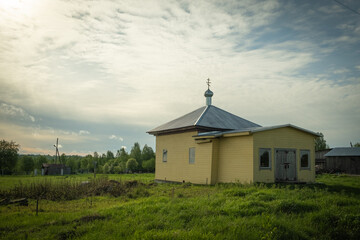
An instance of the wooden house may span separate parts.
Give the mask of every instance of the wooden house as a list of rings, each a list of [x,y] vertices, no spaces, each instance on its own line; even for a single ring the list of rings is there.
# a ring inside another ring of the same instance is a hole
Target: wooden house
[[[334,148],[323,156],[325,156],[325,170],[328,172],[338,172],[350,174],[360,174],[360,147],[337,147],[339,148]]]
[[[318,135],[311,131],[289,124],[274,126],[264,127],[223,110],[211,104],[212,92],[209,88],[205,93],[206,105],[174,120],[148,131],[148,133],[156,136],[156,160],[155,179],[159,181],[190,182],[198,184],[214,184],[222,182],[296,182],[315,182],[315,159],[314,140]]]
[[[326,170],[326,159],[325,154],[326,154],[333,149],[322,149],[324,150],[319,150],[315,152],[315,163],[316,173],[328,172]]]

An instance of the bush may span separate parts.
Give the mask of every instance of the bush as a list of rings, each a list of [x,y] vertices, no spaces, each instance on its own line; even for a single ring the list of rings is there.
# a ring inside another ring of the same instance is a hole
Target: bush
[[[138,163],[135,158],[131,158],[127,161],[126,166],[126,167],[129,171],[133,172],[137,169]]]
[[[155,159],[153,158],[145,161],[143,161],[142,166],[145,171],[150,172],[154,172],[155,170]]]

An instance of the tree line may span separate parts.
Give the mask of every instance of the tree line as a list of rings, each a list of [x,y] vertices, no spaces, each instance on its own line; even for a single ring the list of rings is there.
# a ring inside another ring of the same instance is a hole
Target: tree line
[[[91,173],[95,171],[98,173],[117,173],[140,172],[155,172],[155,154],[152,148],[146,145],[141,149],[140,144],[136,142],[128,153],[125,148],[118,149],[115,154],[109,150],[105,153],[101,154],[95,152],[86,156],[70,155],[61,154],[60,159],[55,160],[54,156],[46,155],[18,155],[19,145],[12,141],[0,140],[0,164],[1,174],[26,173],[32,173],[36,169],[40,170],[43,163],[55,163],[64,164],[70,167],[72,173]]]

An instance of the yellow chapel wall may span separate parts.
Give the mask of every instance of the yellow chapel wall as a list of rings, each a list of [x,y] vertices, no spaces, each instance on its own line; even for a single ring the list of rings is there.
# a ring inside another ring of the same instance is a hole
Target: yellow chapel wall
[[[272,130],[265,131],[253,133],[254,145],[253,153],[254,157],[254,182],[275,182],[275,156],[276,158],[275,149],[296,149],[296,161],[297,177],[297,181],[308,182],[315,182],[315,151],[314,136],[305,132],[289,127],[285,127]],[[261,148],[271,148],[271,169],[260,169],[259,150]],[[300,150],[310,150],[310,169],[300,169]]]
[[[253,182],[253,136],[235,136],[233,137],[220,137],[219,142],[218,151],[217,182],[234,182],[249,183]]]
[[[190,182],[200,184],[211,184],[212,150],[212,142],[197,144],[193,136],[198,134],[195,130],[191,132],[188,132],[164,135],[156,136],[156,160],[155,179],[160,180],[180,182]],[[195,148],[195,162],[192,164],[189,163],[189,148],[193,147]],[[167,162],[163,162],[163,149],[167,149]]]

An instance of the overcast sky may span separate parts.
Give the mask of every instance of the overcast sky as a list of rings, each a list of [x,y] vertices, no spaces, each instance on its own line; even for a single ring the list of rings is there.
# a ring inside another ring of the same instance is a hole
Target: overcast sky
[[[61,146],[60,153],[73,154],[102,153],[108,150],[115,152],[124,145],[129,151],[135,141],[155,148],[155,137],[148,135],[146,131],[205,105],[206,78],[212,79],[213,105],[263,126],[277,125],[289,123],[317,132],[322,132],[330,147],[348,146],[360,141],[360,16],[360,0],[339,0],[344,6],[334,1],[253,1],[155,1],[119,1],[0,0],[0,138],[15,141],[21,145],[21,153],[56,153],[53,146],[58,136]]]

